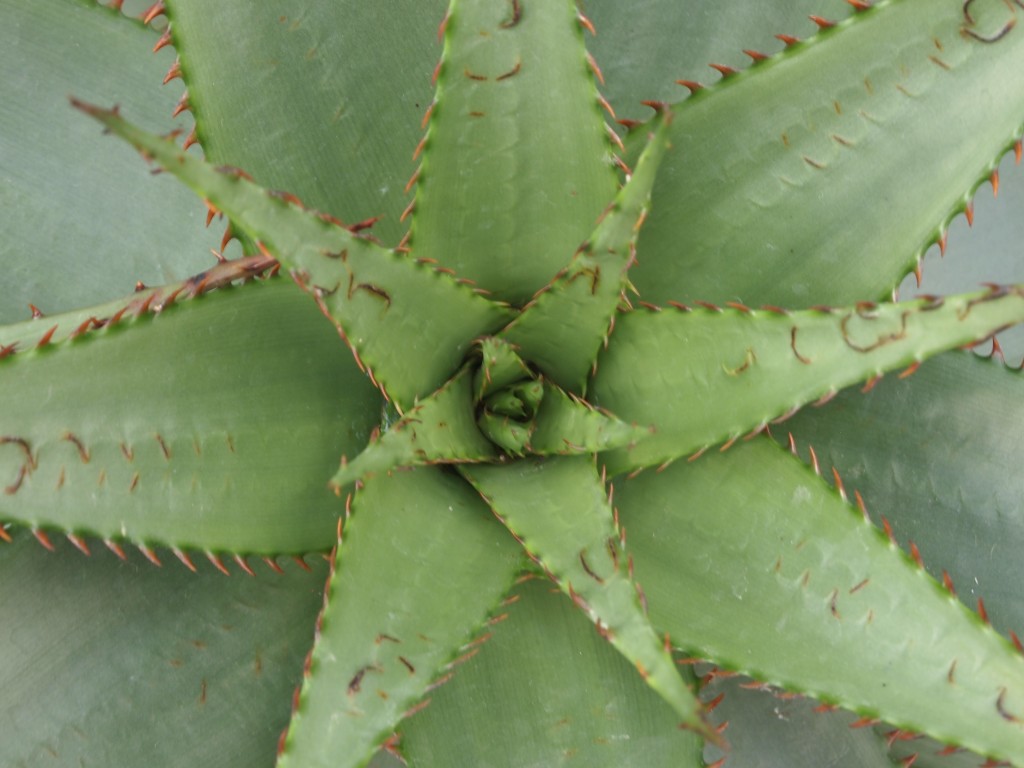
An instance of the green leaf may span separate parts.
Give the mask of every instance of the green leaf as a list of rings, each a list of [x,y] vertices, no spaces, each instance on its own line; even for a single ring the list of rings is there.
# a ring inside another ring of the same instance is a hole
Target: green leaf
[[[856,711],[997,758],[1020,762],[1024,758],[1019,717],[1024,705],[1024,657],[919,568],[808,469],[770,441],[761,439],[720,454],[643,475],[616,486],[616,501],[636,558],[637,577],[647,589],[654,622],[670,631],[673,643],[730,668]]]
[[[55,541],[56,553],[47,552],[25,533],[0,546],[0,605],[4,629],[0,634],[0,713],[7,738],[0,739],[0,763],[7,766],[137,766],[141,754],[152,768],[217,768],[229,754],[231,764],[270,768],[280,730],[288,723],[290,693],[301,678],[302,658],[310,643],[326,566],[311,557],[311,573],[286,565],[280,575],[260,566],[254,578],[236,572],[228,578],[206,565],[193,574],[175,562],[157,569],[135,554],[124,563],[103,547],[87,559],[65,542]]]
[[[472,653],[489,611],[497,606],[522,566],[521,552],[464,481],[435,469],[422,469],[369,479],[354,499],[352,520],[345,525],[302,689],[278,766],[363,766],[398,724],[465,653]]]
[[[468,350],[475,336],[500,327],[507,318],[506,311],[435,270],[385,249],[285,197],[270,194],[230,168],[215,168],[181,150],[176,144],[140,130],[121,119],[118,113],[75,102],[82,109],[229,215],[233,223],[263,245],[291,271],[298,284],[313,295],[326,315],[332,318],[365,367],[370,369],[401,408],[439,387]],[[444,306],[445,312],[429,311]]]
[[[421,256],[435,259],[504,300],[522,305],[563,267],[615,192],[616,182],[608,140],[573,3],[568,0],[530,4],[476,0],[454,0],[445,23],[445,48],[438,74],[437,91],[422,149],[422,162],[414,177],[417,186],[409,245]]]
[[[317,4],[294,0],[255,5],[247,0],[169,0],[172,35],[203,150],[213,163],[234,165],[251,173],[264,186],[293,192],[307,204],[351,223],[382,215],[373,231],[387,243],[396,244],[406,230],[398,218],[410,199],[403,185],[415,168],[410,152],[421,136],[420,119],[431,98],[430,74],[441,51],[434,31],[446,8],[445,0],[422,0],[413,6],[399,0],[381,0],[370,5],[354,0]]]
[[[563,457],[545,461],[520,461],[505,467],[484,465],[462,468],[462,472],[482,494],[495,513],[566,594],[595,623],[601,635],[634,664],[642,679],[673,708],[683,725],[715,741],[716,736],[704,722],[699,702],[680,676],[663,638],[659,637],[646,615],[646,602],[643,591],[632,578],[632,558],[626,555],[605,489],[590,457]]]
[[[554,381],[566,389],[582,392],[602,342],[607,342],[610,325],[629,285],[626,273],[635,259],[635,238],[646,214],[650,192],[660,161],[667,147],[669,116],[658,126],[632,177],[606,211],[593,233],[578,249],[568,266],[559,272],[555,279],[528,303],[521,314],[501,333],[501,337],[518,347],[520,353],[543,371]]]
[[[432,705],[410,719],[402,730],[402,752],[417,766],[616,766],[641,765],[648,768],[702,766],[700,737],[677,727],[673,711],[636,676],[635,668],[615,652],[571,603],[543,581],[533,579],[515,589],[505,609],[489,632],[492,636],[469,663],[459,668],[452,680],[432,694]]]
[[[180,280],[212,264],[208,249],[219,244],[219,236],[203,229],[203,206],[170,178],[151,176],[128,147],[105,140],[67,104],[67,94],[132,104],[133,113],[146,127],[159,128],[167,123],[176,97],[172,89],[156,89],[169,61],[167,50],[155,57],[149,52],[159,36],[140,25],[94,3],[73,0],[1,1],[0,10],[0,104],[0,207],[5,213],[0,258],[5,270],[0,285],[0,323],[12,323],[29,317],[28,301],[47,313],[87,306],[130,292],[137,280],[156,285]]]
[[[968,24],[962,1],[901,0],[860,13],[777,57],[699,93],[678,106],[671,137],[676,150],[667,157],[654,190],[651,216],[639,239],[640,263],[630,274],[645,300],[655,303],[697,300],[804,307],[816,303],[845,303],[887,295],[930,244],[940,238],[950,216],[964,208],[977,184],[988,177],[1003,152],[1017,139],[1024,116],[1024,33],[1018,27],[997,42],[987,44],[970,35],[995,35],[1017,12],[999,2],[977,3],[970,8],[975,24]]]
[[[307,299],[282,279],[272,279],[172,303],[148,302],[148,312],[136,304],[115,323],[110,314],[98,314],[107,324],[78,336],[19,351],[0,361],[0,478],[7,493],[0,495],[0,519],[31,526],[142,544],[259,554],[298,553],[330,547],[340,504],[325,484],[341,455],[363,447],[380,413],[380,397],[362,375],[330,326]],[[64,325],[57,319],[33,321],[42,328]]]
[[[912,366],[939,352],[967,344],[1024,319],[1024,295],[1019,287],[991,287],[987,291],[943,299],[933,297],[895,304],[860,304],[850,308],[798,311],[752,311],[746,308],[704,309],[693,311],[636,312],[620,316],[608,350],[601,358],[592,387],[593,401],[625,420],[656,427],[654,434],[634,447],[607,455],[607,466],[612,473],[661,463],[702,451],[716,443],[762,431],[771,420],[780,420],[808,402],[830,397],[842,388],[897,368]]]
[[[787,424],[803,456],[811,445],[823,467],[837,467],[850,494],[859,489],[874,520],[888,518],[899,541],[914,541],[930,571],[939,579],[946,570],[966,601],[973,604],[981,596],[994,625],[1002,631],[1024,629],[1024,609],[1017,586],[1024,578],[1018,554],[1024,547],[1024,477],[1020,474],[1021,452],[1016,425],[1024,422],[1024,380],[1019,372],[1005,369],[997,360],[985,361],[967,353],[938,356],[906,380],[884,378],[869,393],[843,392],[824,408],[805,410]]]
[[[629,424],[546,383],[543,397],[537,414],[535,428],[530,437],[529,445],[530,453],[536,455],[588,454],[627,446],[649,437],[650,429]]]

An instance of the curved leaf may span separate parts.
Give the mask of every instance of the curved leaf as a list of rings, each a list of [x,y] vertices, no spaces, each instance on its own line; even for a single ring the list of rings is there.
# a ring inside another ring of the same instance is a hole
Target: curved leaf
[[[0,209],[5,212],[0,250],[4,273],[0,286],[0,323],[11,323],[29,317],[28,301],[49,313],[97,303],[130,292],[137,280],[156,285],[180,280],[212,264],[208,249],[219,244],[219,237],[203,229],[203,206],[171,179],[151,176],[128,148],[103,139],[67,105],[67,94],[133,104],[133,112],[142,123],[157,130],[166,124],[174,104],[175,93],[156,89],[168,64],[167,51],[156,57],[149,53],[158,35],[106,8],[83,0],[41,0],[29,3],[3,0],[0,6],[0,104]]]
[[[717,738],[704,722],[699,702],[678,674],[666,641],[658,635],[647,617],[643,592],[632,577],[632,559],[626,555],[603,485],[590,457],[559,458],[546,461],[520,461],[505,467],[480,465],[460,470],[480,492],[496,514],[565,593],[594,622],[602,636],[635,665],[640,677],[673,708],[683,725],[710,739]]]
[[[607,454],[607,467],[612,474],[697,453],[720,441],[732,442],[744,435],[762,431],[771,420],[779,421],[810,401],[828,398],[842,388],[893,369],[915,365],[938,352],[962,346],[1024,319],[1024,295],[1020,287],[993,287],[982,293],[885,305],[863,304],[844,309],[754,312],[746,308],[632,313],[620,316],[610,346],[600,360],[591,390],[595,402],[621,419],[654,426],[653,434],[633,447]]]
[[[310,573],[288,565],[280,575],[260,566],[254,578],[236,573],[229,578],[206,566],[194,575],[176,563],[157,569],[135,554],[125,563],[103,548],[87,559],[65,542],[55,542],[57,552],[47,552],[25,533],[10,544],[0,544],[0,609],[4,617],[0,640],[0,714],[9,738],[0,739],[0,763],[10,766],[137,765],[141,753],[152,768],[176,768],[184,764],[198,768],[222,767],[228,754],[231,762],[256,768],[272,766],[278,734],[287,723],[290,692],[301,677],[302,658],[310,644],[326,567],[312,557]]]
[[[0,496],[0,518],[25,525],[142,544],[259,554],[298,553],[330,547],[340,503],[326,487],[340,455],[362,448],[380,415],[380,398],[338,341],[336,333],[304,296],[283,280],[273,279],[194,298],[162,308],[150,302],[150,312],[130,312],[94,331],[16,353],[0,361],[0,474],[6,493]]]
[[[675,150],[667,156],[653,194],[651,215],[639,239],[639,265],[630,274],[642,297],[652,303],[737,300],[753,306],[764,303],[795,307],[879,298],[888,294],[929,245],[939,239],[951,214],[963,210],[977,184],[987,177],[1019,135],[1024,116],[1024,33],[1019,25],[995,43],[985,43],[970,34],[992,36],[1016,16],[1010,6],[993,2],[972,5],[970,25],[961,0],[900,0],[860,13],[779,56],[727,79],[678,105],[672,133]]]
[[[521,552],[504,529],[496,523],[470,487],[457,477],[429,468],[372,478],[354,497],[352,519],[345,526],[303,684],[278,762],[278,766],[363,766],[399,723],[466,652],[473,653],[474,638],[523,565]]]
[[[485,768],[520,766],[644,766],[648,768],[696,768],[701,765],[701,739],[694,733],[678,728],[673,711],[636,676],[635,668],[615,652],[573,605],[543,581],[533,580],[519,586],[508,599],[505,611],[489,632],[493,635],[468,664],[458,669],[453,679],[432,694],[432,705],[410,719],[402,728],[401,749],[417,767],[469,765]]]
[[[313,295],[325,314],[332,318],[355,353],[371,371],[376,371],[386,391],[402,406],[411,405],[418,396],[429,394],[443,383],[468,350],[475,336],[499,328],[509,317],[504,308],[487,300],[443,274],[382,247],[316,212],[307,210],[286,196],[270,194],[230,168],[216,168],[183,151],[173,142],[142,131],[123,120],[115,110],[105,110],[75,101],[76,105],[229,215],[233,223],[263,245],[291,271],[298,284]],[[404,346],[403,341],[414,336],[424,343]],[[444,312],[428,311],[443,306]]]
[[[409,246],[421,257],[434,258],[503,300],[522,305],[564,266],[616,189],[611,152],[592,77],[589,73],[574,3],[565,0],[531,4],[474,0],[454,0],[447,15],[445,49],[438,73],[437,93],[422,147],[423,160],[416,174],[416,197]]]
[[[168,0],[173,38],[204,153],[212,162],[240,167],[253,175],[262,186],[291,191],[308,204],[351,223],[382,215],[374,230],[386,243],[396,244],[405,230],[398,218],[410,199],[403,186],[415,168],[410,152],[421,136],[420,119],[431,100],[430,75],[441,51],[434,33],[447,5],[443,0],[423,0],[412,5],[402,0],[381,0],[370,5],[358,0],[313,4],[299,0],[254,5],[247,0]],[[298,118],[303,129],[294,130]]]
[[[636,558],[637,577],[646,587],[653,620],[670,632],[674,644],[762,680],[806,693],[820,699],[994,757],[1019,762],[1024,758],[1020,713],[1024,705],[1024,657],[919,568],[808,469],[765,438],[689,464],[675,464],[661,473],[645,473],[616,487],[616,500]]]

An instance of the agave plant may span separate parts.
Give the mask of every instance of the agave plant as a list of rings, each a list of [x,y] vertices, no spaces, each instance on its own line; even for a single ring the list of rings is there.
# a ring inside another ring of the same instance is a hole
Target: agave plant
[[[928,0],[698,3],[547,0],[456,0],[397,4],[163,0],[147,10],[76,0],[0,3],[5,280],[0,288],[0,597],[5,765],[219,765],[708,765],[1024,765],[1024,661],[1013,625],[1023,618],[1015,557],[1024,538],[1019,473],[1020,382],[993,335],[1024,319],[1024,287],[1013,284],[1015,217],[993,276],[958,277],[961,293],[898,299],[900,281],[921,270],[926,250],[985,249],[947,230],[983,183],[1019,198],[1024,182],[998,170],[1005,153],[1021,156],[1024,92],[1021,0]],[[721,75],[703,85],[695,73],[709,59]]]

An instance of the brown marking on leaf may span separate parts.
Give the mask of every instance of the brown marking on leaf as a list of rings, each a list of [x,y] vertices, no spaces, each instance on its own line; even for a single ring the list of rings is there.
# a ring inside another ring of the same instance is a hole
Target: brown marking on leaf
[[[579,552],[579,558],[581,565],[588,576],[595,580],[599,584],[603,585],[606,581],[604,579],[594,572],[586,560],[585,555],[586,550],[584,549]]]
[[[520,72],[522,64],[521,60],[517,60],[516,64],[509,70],[495,78],[496,81],[502,81],[510,78],[516,75]]]
[[[70,432],[65,432],[62,439],[72,443],[76,448],[82,463],[89,463],[90,459],[90,454],[79,437]]]
[[[401,663],[408,669],[410,674],[415,674],[415,668],[412,663],[407,660],[404,656],[399,656],[398,658]]]
[[[171,452],[164,439],[158,432],[154,436],[156,440],[159,445],[165,460],[170,460],[171,456]]]
[[[472,72],[467,68],[464,71],[464,75],[468,78],[475,81],[487,81],[487,76]]]
[[[510,17],[499,24],[500,28],[505,29],[509,29],[514,27],[519,24],[522,18],[522,10],[520,0],[510,0],[512,8]]]
[[[859,582],[849,590],[849,594],[854,594],[862,589],[868,585],[870,581],[870,578],[865,578]]]
[[[812,361],[800,354],[796,347],[796,340],[798,327],[794,325],[791,329],[791,348],[794,354],[799,361],[804,364],[811,364]]]

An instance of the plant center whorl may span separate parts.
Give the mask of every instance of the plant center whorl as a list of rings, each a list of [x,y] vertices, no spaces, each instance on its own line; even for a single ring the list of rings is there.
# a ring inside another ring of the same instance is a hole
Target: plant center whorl
[[[497,338],[485,338],[479,344],[480,361],[474,377],[474,398],[478,427],[487,438],[505,453],[516,456],[522,456],[530,451],[529,442],[535,427],[535,418],[544,394],[544,385],[530,368],[520,359],[511,345]]]

